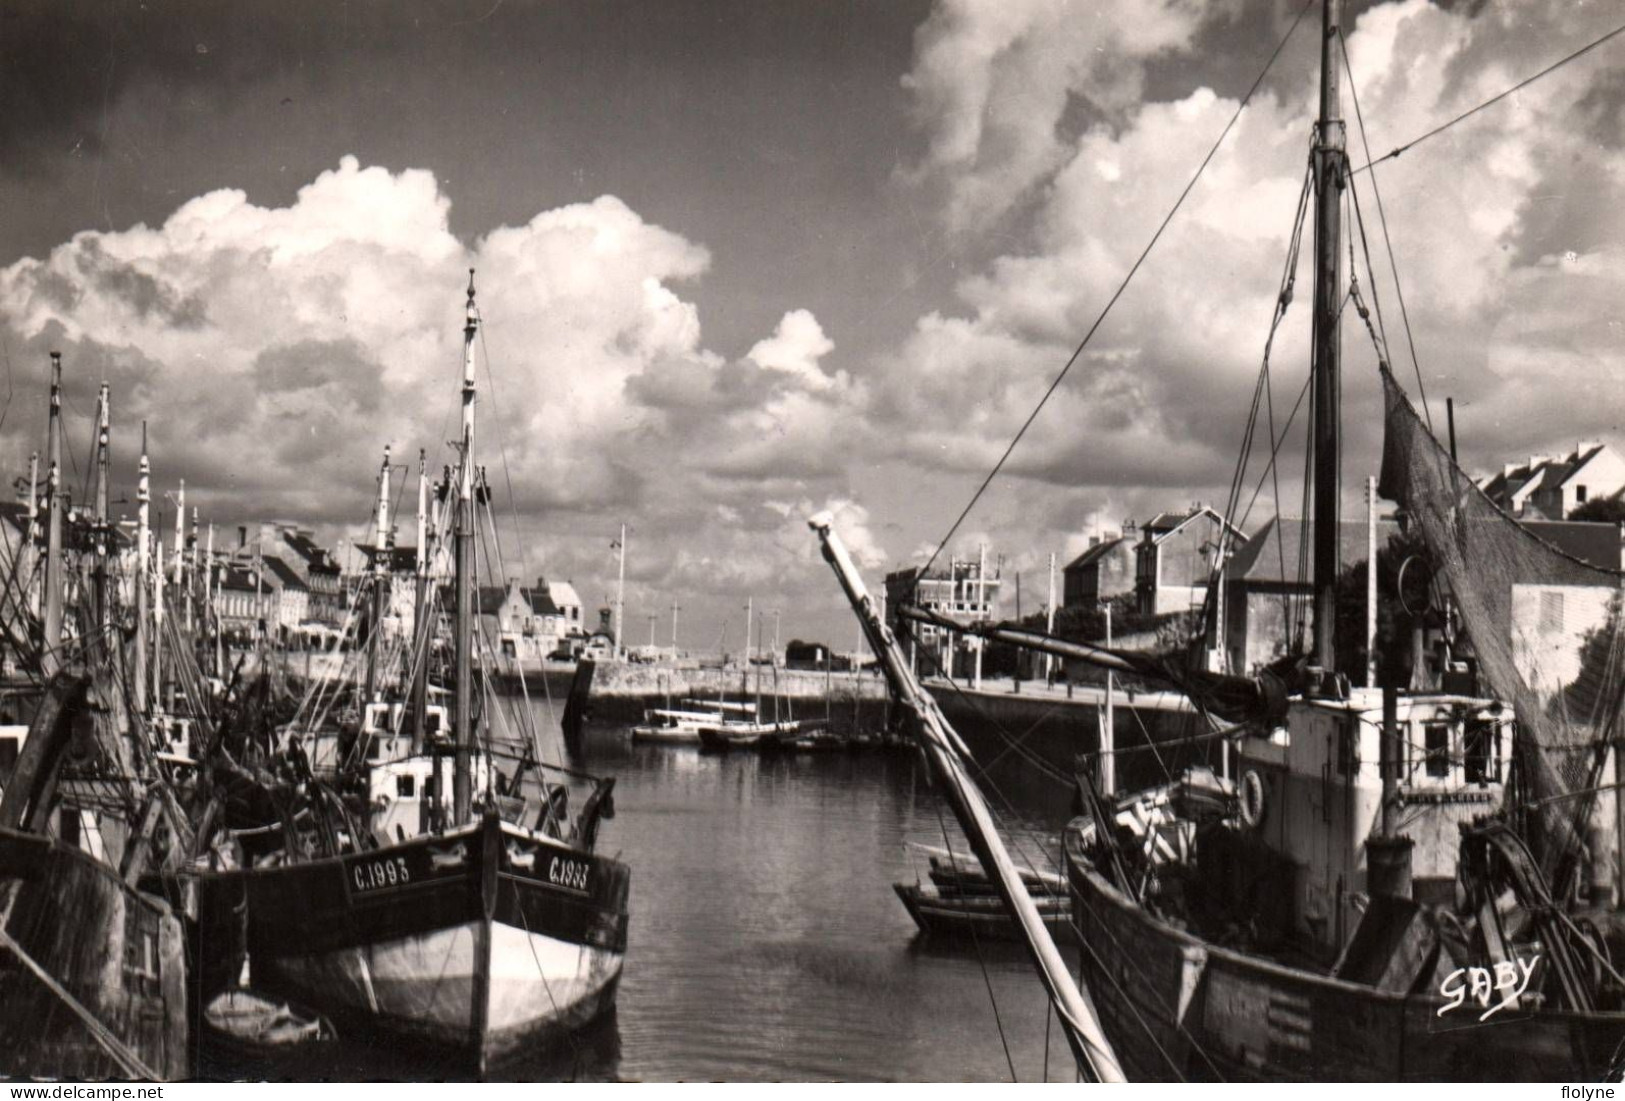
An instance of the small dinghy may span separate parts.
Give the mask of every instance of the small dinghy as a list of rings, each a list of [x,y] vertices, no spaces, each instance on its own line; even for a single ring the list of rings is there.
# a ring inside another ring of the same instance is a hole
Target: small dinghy
[[[213,999],[204,1011],[204,1022],[211,1041],[244,1053],[270,1053],[336,1039],[336,1031],[325,1017],[283,1000],[249,989],[239,988],[224,992]]]
[[[979,937],[1000,940],[1020,940],[1019,930],[997,894],[977,895],[947,895],[928,885],[897,883],[893,888],[922,933],[928,936],[951,939]],[[1070,899],[1063,895],[1033,893],[1032,899],[1040,917],[1057,943],[1067,943],[1073,940]]]

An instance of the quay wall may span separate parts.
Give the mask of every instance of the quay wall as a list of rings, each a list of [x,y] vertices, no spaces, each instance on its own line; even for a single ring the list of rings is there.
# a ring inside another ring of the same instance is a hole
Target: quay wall
[[[595,721],[640,719],[645,708],[665,706],[667,699],[675,706],[682,698],[754,698],[760,692],[763,713],[771,716],[774,699],[798,716],[821,719],[827,711],[832,715],[877,712],[883,717],[887,694],[884,678],[875,672],[833,672],[826,675],[822,670],[752,669],[747,679],[743,669],[660,663],[601,662],[596,667],[590,695],[590,712]]]

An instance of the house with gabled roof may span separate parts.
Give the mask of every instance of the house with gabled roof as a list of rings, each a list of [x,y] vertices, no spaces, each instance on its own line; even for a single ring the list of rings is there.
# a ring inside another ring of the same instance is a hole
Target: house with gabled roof
[[[239,545],[233,556],[239,562],[252,560],[256,555],[266,558],[277,558],[296,575],[308,594],[306,617],[334,627],[343,622],[346,606],[341,568],[336,556],[316,542],[313,531],[287,522],[261,522],[255,532],[246,525],[239,526]]]
[[[1564,521],[1577,508],[1591,500],[1619,495],[1625,488],[1625,458],[1608,444],[1597,441],[1580,441],[1573,453],[1557,456],[1538,454],[1529,456],[1525,462],[1505,464],[1500,472],[1480,482],[1480,487],[1501,508],[1518,519]]]
[[[1063,608],[1092,608],[1100,602],[1136,590],[1136,553],[1134,540],[1127,534],[1110,533],[1104,536],[1091,537],[1090,546],[1063,568]]]
[[[1200,609],[1206,597],[1207,586],[1221,548],[1232,555],[1247,542],[1247,536],[1212,508],[1198,504],[1185,511],[1160,513],[1140,527],[1140,537],[1135,549],[1137,611],[1157,615]]]
[[[1290,652],[1300,626],[1305,639],[1312,639],[1314,628],[1312,569],[1313,524],[1296,517],[1271,517],[1228,562],[1225,578],[1224,631],[1227,664],[1231,672],[1246,675]],[[1368,559],[1368,520],[1342,520],[1339,531],[1339,561],[1344,569]],[[1379,550],[1401,529],[1394,519],[1378,519],[1376,539]]]

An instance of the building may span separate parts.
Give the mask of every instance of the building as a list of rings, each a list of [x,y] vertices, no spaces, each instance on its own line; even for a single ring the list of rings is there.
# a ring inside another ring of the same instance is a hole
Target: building
[[[525,587],[516,579],[510,579],[506,587],[482,586],[477,593],[479,613],[487,618],[486,629],[494,633],[494,640],[503,656],[529,660],[544,659],[557,651],[573,649],[586,636],[582,626],[580,600],[569,582],[550,583],[539,577],[534,587]]]
[[[1091,537],[1089,548],[1063,568],[1063,595],[1061,606],[1069,608],[1087,608],[1116,596],[1136,591],[1136,550],[1131,528],[1127,534],[1112,533],[1104,536]]]
[[[1296,640],[1294,628],[1301,617],[1305,641],[1314,638],[1312,566],[1313,525],[1293,517],[1273,517],[1257,530],[1230,560],[1225,576],[1224,631],[1226,658],[1229,671],[1246,676],[1288,653]],[[1342,520],[1339,533],[1339,560],[1344,569],[1368,560],[1368,521]],[[1376,538],[1379,550],[1400,529],[1395,519],[1379,519]],[[1299,580],[1300,563],[1307,573]]]
[[[940,567],[922,577],[918,566],[886,574],[885,582],[887,623],[900,638],[909,640],[906,646],[916,669],[927,674],[943,673],[957,677],[978,675],[981,639],[957,637],[943,629],[910,621],[905,624],[898,619],[895,609],[909,603],[966,622],[991,622],[998,618],[1000,571],[996,565],[989,573],[983,560],[975,561],[952,559],[946,568]]]
[[[1137,610],[1142,614],[1159,615],[1199,609],[1205,601],[1208,582],[1216,566],[1215,558],[1222,544],[1233,557],[1246,543],[1248,538],[1210,507],[1198,505],[1184,512],[1162,512],[1140,528],[1140,538],[1135,547],[1136,561],[1135,589]]]
[[[257,637],[262,625],[269,631],[273,627],[276,617],[276,598],[274,592],[263,584],[263,578],[252,569],[226,563],[213,566],[216,610],[222,633],[229,639],[245,643]]]
[[[308,595],[306,618],[334,627],[343,624],[347,607],[341,568],[336,556],[315,542],[313,530],[286,522],[262,522],[255,531],[245,524],[238,527],[239,544],[232,556],[239,564],[257,558],[278,559],[296,576]]]
[[[1531,455],[1524,463],[1507,463],[1499,473],[1481,481],[1481,488],[1502,510],[1521,520],[1566,520],[1575,509],[1589,501],[1619,495],[1625,488],[1625,458],[1608,445],[1597,441],[1581,441],[1574,452],[1563,456]]]
[[[1301,617],[1305,640],[1313,634],[1312,581],[1298,581],[1299,564],[1312,572],[1312,525],[1290,517],[1268,520],[1233,557],[1227,570],[1224,609],[1226,655],[1230,671],[1247,675],[1287,653],[1294,643],[1294,626]],[[1532,572],[1513,578],[1511,595],[1516,644],[1525,668],[1556,669],[1553,657],[1537,657],[1537,653],[1573,655],[1581,638],[1604,618],[1612,588],[1610,578],[1560,560],[1549,564],[1555,572],[1547,576]],[[1570,557],[1609,570],[1625,569],[1624,529],[1620,524],[1566,521],[1524,521],[1522,527]],[[1344,520],[1340,529],[1339,560],[1344,570],[1368,560],[1367,520]],[[1379,552],[1401,528],[1396,519],[1378,519],[1376,539]],[[1547,563],[1539,558],[1531,562],[1531,570]]]

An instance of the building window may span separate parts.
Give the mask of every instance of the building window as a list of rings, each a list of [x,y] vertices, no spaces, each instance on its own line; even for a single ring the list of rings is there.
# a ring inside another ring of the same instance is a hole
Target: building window
[[[1576,499],[1577,503],[1584,503],[1587,499],[1587,487],[1584,485],[1578,485],[1576,488]]]
[[[1562,630],[1565,610],[1564,593],[1545,591],[1541,593],[1539,629],[1543,632],[1557,632]]]
[[[411,775],[399,775],[397,779],[397,798],[410,799],[416,797],[415,777]]]

